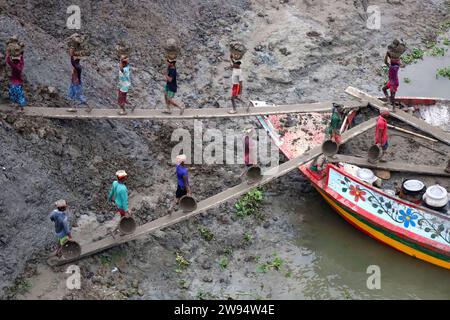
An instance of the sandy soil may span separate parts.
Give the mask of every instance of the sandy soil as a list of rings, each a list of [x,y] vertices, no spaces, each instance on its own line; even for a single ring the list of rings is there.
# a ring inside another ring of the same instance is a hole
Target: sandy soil
[[[232,202],[199,217],[78,262],[82,273],[82,290],[71,291],[64,287],[65,268],[49,268],[42,263],[53,242],[53,231],[48,216],[54,200],[65,197],[71,206],[70,215],[75,231],[85,239],[104,232],[106,227],[114,224],[114,217],[105,199],[114,171],[125,167],[130,174],[129,187],[135,215],[144,222],[166,214],[176,187],[170,162],[170,136],[174,128],[182,126],[192,131],[192,122],[180,123],[96,121],[77,122],[25,119],[15,115],[0,115],[0,168],[0,210],[3,222],[0,227],[0,288],[6,298],[99,299],[256,298],[291,298],[285,289],[289,274],[301,275],[303,264],[314,255],[295,246],[292,222],[280,209],[271,205],[275,198],[309,193],[311,187],[299,174],[293,173],[269,185],[260,217],[237,220]],[[84,29],[90,38],[91,56],[85,60],[85,86],[89,100],[97,105],[114,106],[114,84],[116,75],[113,48],[118,39],[125,38],[134,44],[134,53],[131,60],[133,76],[132,102],[144,108],[162,108],[162,45],[167,35],[173,33],[182,39],[182,55],[179,60],[180,90],[178,96],[189,106],[228,107],[230,71],[226,70],[227,44],[232,37],[244,41],[249,49],[244,59],[245,97],[277,103],[287,103],[348,98],[343,91],[349,84],[378,95],[383,78],[378,73],[386,46],[395,36],[407,39],[411,47],[419,46],[435,36],[443,22],[449,18],[445,1],[372,1],[381,7],[383,15],[382,27],[380,31],[366,29],[360,1],[297,0],[293,1],[176,1],[169,7],[164,2],[130,1],[126,8],[117,9],[118,1],[92,4],[88,1],[81,1],[87,12]],[[58,7],[35,1],[8,1],[0,6],[0,51],[4,52],[4,41],[15,32],[26,41],[26,89],[32,105],[66,106],[64,97],[70,78],[70,68],[62,40],[70,34],[60,16],[71,1],[60,1]],[[241,170],[238,166],[202,166],[191,172],[195,195],[204,198],[238,183]],[[261,262],[273,261],[275,253],[289,262],[284,272],[271,272],[263,277],[256,271]],[[252,119],[203,122],[205,127],[218,129],[241,128],[256,122]],[[191,262],[189,267],[177,273],[176,251]],[[213,232],[215,239],[209,242],[200,237],[198,227],[206,227]],[[6,98],[6,72],[2,70],[2,97]],[[49,95],[47,86],[56,86],[57,94]],[[251,241],[244,240],[245,234],[251,234]],[[219,267],[228,261],[225,270]]]

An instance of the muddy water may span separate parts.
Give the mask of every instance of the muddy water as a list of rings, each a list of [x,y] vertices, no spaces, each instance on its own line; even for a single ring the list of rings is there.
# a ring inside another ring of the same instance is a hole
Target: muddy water
[[[450,299],[450,276],[449,271],[418,260],[408,256],[380,243],[359,231],[345,221],[323,201],[319,194],[315,191],[307,196],[295,202],[295,206],[287,205],[280,201],[280,206],[288,212],[292,223],[296,227],[297,237],[297,245],[302,251],[310,252],[310,259],[303,259],[302,269],[306,271],[302,273],[301,287],[294,288],[291,294],[297,296],[294,291],[300,291],[306,299],[328,298],[335,299]],[[381,289],[369,290],[366,284],[369,276],[366,272],[369,265],[376,265],[380,267],[381,273]]]
[[[446,67],[450,67],[450,54],[448,50],[445,56],[439,57],[425,56],[423,60],[421,60],[416,63],[409,65],[403,69],[401,69],[399,74],[400,82],[398,96],[438,97],[443,98],[450,99],[450,79],[441,77],[436,77],[437,70]],[[410,79],[410,83],[405,83],[405,78]],[[448,45],[442,47],[449,49]]]

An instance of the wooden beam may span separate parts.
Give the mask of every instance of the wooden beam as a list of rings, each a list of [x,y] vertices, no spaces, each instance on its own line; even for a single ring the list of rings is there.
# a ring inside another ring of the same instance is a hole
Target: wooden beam
[[[450,146],[450,134],[437,127],[435,127],[416,117],[410,114],[403,111],[397,109],[395,112],[391,112],[391,116],[399,120],[404,122],[413,127],[424,132],[445,143]],[[378,99],[356,88],[352,87],[348,87],[345,92],[361,100],[362,101],[366,101],[379,110],[389,109],[385,103]]]
[[[178,211],[170,215],[167,215],[139,226],[133,234],[129,235],[113,237],[109,236],[101,240],[83,245],[81,255],[75,259],[59,259],[55,257],[51,257],[46,261],[51,265],[60,265],[75,261],[126,242],[134,240],[154,231],[180,222],[190,218],[232,199],[240,196],[248,192],[255,187],[263,185],[298,168],[300,166],[312,160],[322,153],[321,146],[315,148],[300,156],[292,159],[276,167],[270,169],[265,172],[262,179],[256,183],[250,185],[245,182],[228,189],[202,201],[198,202],[196,210],[188,213]],[[374,127],[377,119],[373,118],[345,132],[342,136],[342,141],[345,142],[353,138]]]
[[[295,104],[289,105],[266,105],[259,107],[250,107],[247,113],[247,108],[237,108],[237,114],[232,114],[228,113],[229,108],[220,108],[186,109],[183,115],[179,115],[179,110],[175,108],[171,114],[162,113],[163,109],[143,109],[127,110],[127,115],[118,115],[118,109],[93,109],[90,113],[86,112],[84,108],[79,108],[77,112],[69,112],[67,108],[25,107],[24,116],[63,119],[97,119],[144,120],[142,119],[175,120],[204,119],[213,118],[232,118],[262,115],[274,115],[296,113],[331,112],[332,108],[332,102],[322,102],[318,103]],[[360,102],[351,101],[341,103],[347,108],[356,108],[360,106]],[[0,105],[0,112],[9,112],[13,110],[9,105]]]
[[[404,162],[380,162],[374,163],[368,162],[368,160],[364,158],[357,157],[345,155],[335,155],[334,159],[331,160],[334,162],[343,162],[353,164],[359,166],[373,169],[377,169],[393,171],[398,172],[406,172],[413,173],[421,175],[429,175],[446,177],[450,177],[450,173],[445,172],[445,166],[440,167],[432,166],[420,165],[412,164]]]

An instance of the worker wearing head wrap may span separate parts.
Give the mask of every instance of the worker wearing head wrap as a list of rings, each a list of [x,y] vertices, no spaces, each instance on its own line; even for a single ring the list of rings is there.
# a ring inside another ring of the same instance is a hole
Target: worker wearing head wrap
[[[50,220],[54,222],[55,230],[56,235],[58,240],[56,255],[60,257],[62,246],[71,238],[71,234],[68,219],[65,212],[66,212],[67,205],[66,201],[61,199],[55,202],[56,209],[52,211],[50,216]]]
[[[121,217],[130,215],[130,212],[128,202],[128,190],[125,184],[125,181],[128,176],[124,170],[120,170],[116,172],[117,180],[113,182],[112,187],[109,193],[108,201],[113,201],[117,209],[117,210]]]
[[[180,199],[184,196],[187,195],[191,196],[191,190],[189,182],[188,174],[188,170],[186,166],[185,167],[185,163],[187,159],[186,155],[182,154],[183,155],[178,155],[176,158],[176,164],[177,162],[176,169],[177,181],[176,200],[176,204],[178,204]]]

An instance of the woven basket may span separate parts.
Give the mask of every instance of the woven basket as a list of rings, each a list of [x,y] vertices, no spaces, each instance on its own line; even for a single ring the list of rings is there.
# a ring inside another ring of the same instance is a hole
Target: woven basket
[[[404,52],[405,52],[407,48],[405,43],[400,43],[397,45],[396,45],[393,43],[388,46],[388,51],[391,57],[395,59],[399,59]]]
[[[180,53],[180,49],[177,40],[173,38],[168,38],[164,47],[164,48],[166,52],[166,57],[171,60],[175,60]]]
[[[129,56],[131,52],[131,50],[130,46],[129,46],[123,42],[119,42],[116,46],[116,54],[119,59],[122,57],[120,56]]]
[[[230,48],[231,58],[234,60],[238,60],[242,59],[247,50],[245,46],[242,43],[238,42],[233,42],[231,43],[230,44]]]

